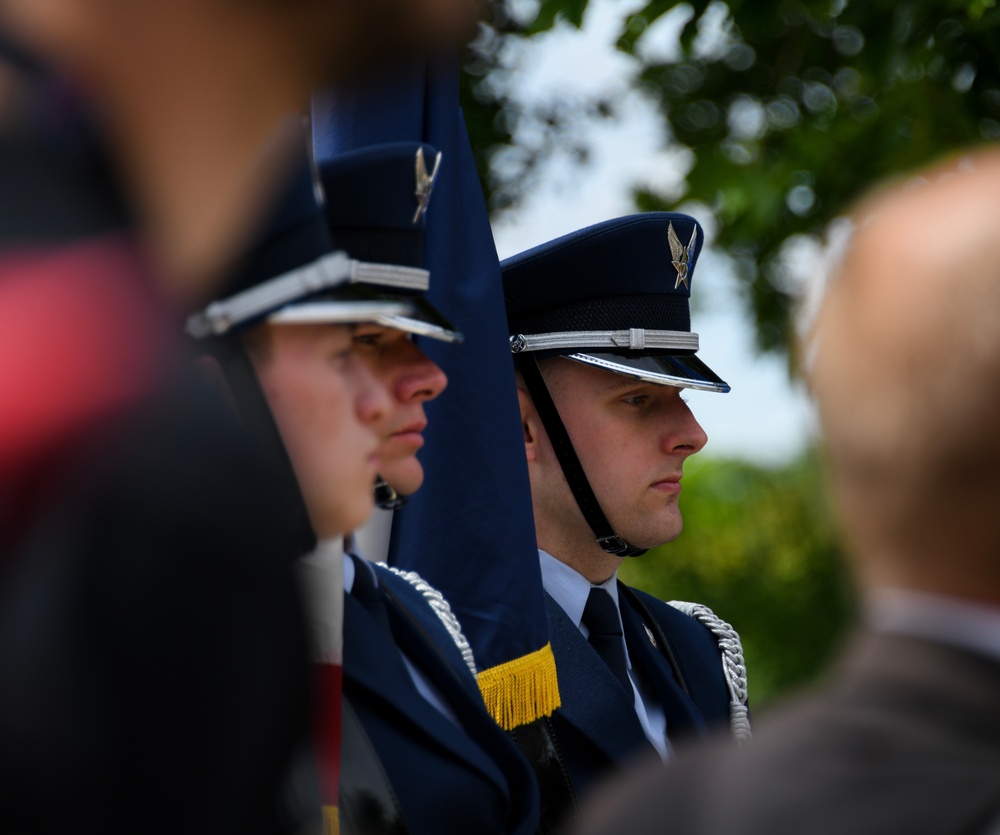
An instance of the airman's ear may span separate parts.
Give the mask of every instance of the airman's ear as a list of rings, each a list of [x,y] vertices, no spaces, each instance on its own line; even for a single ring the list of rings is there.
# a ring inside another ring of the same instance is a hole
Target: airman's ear
[[[240,411],[231,387],[216,357],[207,354],[201,356],[195,360],[194,365],[197,374],[212,388],[216,391],[231,409],[235,415],[240,416]]]
[[[540,423],[538,414],[530,397],[524,389],[518,387],[517,390],[522,428],[524,439],[527,462],[531,462],[537,460]]]

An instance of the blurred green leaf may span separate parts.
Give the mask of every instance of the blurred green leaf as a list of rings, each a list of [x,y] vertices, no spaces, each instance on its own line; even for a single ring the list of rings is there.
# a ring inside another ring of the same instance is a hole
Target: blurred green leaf
[[[535,19],[529,26],[527,30],[527,34],[535,34],[550,29],[559,21],[565,21],[579,28],[588,4],[588,0],[542,0],[539,7],[539,11]]]
[[[708,0],[689,0],[694,17],[683,27],[678,61],[643,64],[638,46],[647,27],[678,4],[665,0],[653,0],[623,19],[617,47],[638,61],[634,85],[653,95],[665,119],[663,142],[684,145],[695,153],[684,191],[680,196],[636,195],[638,208],[673,209],[690,200],[707,205],[718,218],[717,245],[735,257],[762,350],[786,351],[790,344],[792,299],[776,268],[784,244],[794,235],[821,236],[828,223],[846,210],[867,189],[885,177],[909,171],[946,152],[1000,138],[1000,10],[992,0],[732,0],[726,5]],[[533,180],[522,175],[555,146],[578,147],[581,141],[578,115],[563,102],[539,114],[545,140],[522,151],[526,163],[499,184],[487,163],[498,150],[512,148],[517,114],[504,93],[480,84],[466,86],[467,111],[480,112],[469,129],[488,193],[504,196],[493,205],[511,206]],[[484,60],[501,73],[504,39],[533,36],[561,19],[579,26],[587,6],[585,0],[543,0],[537,19],[526,29],[508,26]],[[728,45],[707,55],[697,47],[703,22],[720,9],[729,11],[724,24]],[[764,117],[760,131],[748,137],[733,128],[734,106],[756,103]],[[594,103],[580,103],[577,110],[598,109]]]
[[[620,573],[625,581],[666,600],[688,600],[705,603],[740,632],[746,656],[752,702],[757,708],[778,693],[812,678],[824,666],[837,647],[853,614],[853,595],[844,569],[816,460],[811,454],[788,466],[769,470],[745,462],[692,458],[686,466],[682,508],[685,521],[684,533],[675,541],[625,562]]]

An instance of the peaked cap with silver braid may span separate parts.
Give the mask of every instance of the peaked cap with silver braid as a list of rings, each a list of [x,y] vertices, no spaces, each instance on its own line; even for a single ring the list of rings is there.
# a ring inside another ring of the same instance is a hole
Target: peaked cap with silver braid
[[[320,165],[320,175],[326,196],[325,213],[329,233],[336,246],[365,262],[392,266],[393,270],[418,272],[426,276],[424,253],[427,213],[433,211],[430,202],[441,162],[441,152],[425,142],[398,142],[364,147],[329,158]],[[384,281],[374,283],[383,296],[411,302],[409,312],[380,319],[378,324],[446,342],[461,342],[463,337],[444,315],[424,298],[429,285],[398,285],[390,290]]]
[[[655,212],[628,216],[600,223],[514,256],[501,263],[508,318],[511,350],[575,498],[598,543],[608,553],[634,557],[646,552],[615,534],[597,500],[539,370],[537,360],[557,356],[654,384],[726,393],[731,388],[696,355],[701,345],[697,334],[692,332],[689,306],[692,278],[704,235],[694,218],[676,213]]]
[[[415,299],[393,294],[425,292],[430,275],[419,267],[364,261],[338,250],[332,241],[318,197],[312,166],[304,160],[268,221],[260,239],[233,272],[220,298],[187,318],[187,333],[197,339],[220,337],[244,331],[265,320],[288,324],[353,323],[409,313],[415,308]]]
[[[408,307],[397,314],[377,317],[374,321],[380,325],[447,342],[462,342],[463,336],[424,296],[429,286],[429,274],[424,268],[424,249],[427,213],[441,162],[441,152],[426,143],[398,142],[382,145],[368,146],[332,157],[320,165],[320,175],[326,195],[325,216],[329,233],[335,244],[366,263],[373,262],[389,267],[401,274],[411,273],[426,276],[428,280],[422,286],[401,284],[389,289],[382,281],[378,287],[381,298],[407,303]],[[380,476],[374,485],[375,501],[382,509],[394,509],[405,504],[407,498]]]

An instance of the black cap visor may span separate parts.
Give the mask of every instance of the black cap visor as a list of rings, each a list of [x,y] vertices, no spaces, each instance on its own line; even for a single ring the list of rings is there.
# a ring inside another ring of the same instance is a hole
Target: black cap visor
[[[276,323],[370,322],[418,335],[449,342],[463,342],[464,336],[423,297],[374,289],[371,285],[356,284],[342,287],[290,304],[271,315],[269,321]]]
[[[632,353],[588,352],[565,354],[567,358],[615,373],[629,376],[649,383],[723,393],[728,393],[732,388],[694,354],[657,355]]]
[[[417,335],[451,343],[460,343],[464,341],[464,335],[432,305],[424,298],[419,297],[407,299],[411,304],[409,311],[396,315],[380,316],[373,320],[378,324]]]
[[[415,308],[416,299],[403,296],[378,293],[354,286],[345,286],[290,303],[266,316],[269,322],[277,324],[308,324],[373,322],[383,317],[410,315]]]

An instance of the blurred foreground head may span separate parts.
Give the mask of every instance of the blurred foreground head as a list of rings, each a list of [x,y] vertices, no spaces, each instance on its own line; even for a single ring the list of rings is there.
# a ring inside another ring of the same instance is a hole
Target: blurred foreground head
[[[281,73],[296,65],[301,75],[311,75],[310,85],[327,83],[459,42],[473,34],[474,24],[486,4],[480,0],[231,0],[135,0],[129,4],[113,0],[1,0],[0,17],[6,27],[25,36],[29,44],[56,60],[79,64],[102,75],[128,55],[139,73],[164,60],[179,73],[189,55],[169,54],[170,47],[189,46],[193,52],[204,42],[211,41],[221,56],[233,53],[232,42],[246,44],[252,36],[263,51],[255,57],[282,61],[272,69]],[[155,47],[152,53],[142,51],[142,45]],[[215,40],[228,31],[230,40]]]
[[[1000,149],[972,152],[876,193],[856,208],[854,240],[830,285],[813,330],[809,376],[819,406],[840,510],[865,588],[893,586],[1000,602],[1000,329]]]
[[[0,0],[0,32],[70,79],[94,105],[107,132],[149,240],[172,285],[169,289],[185,305],[203,289],[206,278],[223,273],[230,259],[248,242],[245,238],[282,178],[283,147],[297,141],[279,128],[285,115],[304,112],[311,89],[383,69],[392,64],[454,44],[471,35],[480,4],[477,0],[137,0]]]

